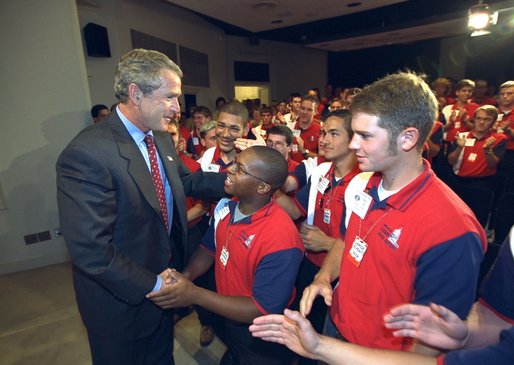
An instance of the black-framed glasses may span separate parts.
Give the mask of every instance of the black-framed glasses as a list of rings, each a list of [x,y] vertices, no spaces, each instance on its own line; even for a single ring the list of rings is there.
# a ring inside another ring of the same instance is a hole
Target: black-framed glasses
[[[250,173],[243,168],[243,165],[236,161],[233,166],[234,166],[235,169],[234,170],[235,173],[242,173],[246,175],[248,175],[259,180],[260,181],[265,183],[269,185],[271,185],[271,184],[259,177]]]

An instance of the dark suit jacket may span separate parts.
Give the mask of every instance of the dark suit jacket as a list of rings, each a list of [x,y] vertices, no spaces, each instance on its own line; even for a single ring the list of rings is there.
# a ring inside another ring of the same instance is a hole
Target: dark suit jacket
[[[72,259],[74,272],[74,284],[79,311],[88,330],[101,335],[122,339],[132,339],[144,337],[154,330],[164,312],[144,297],[154,288],[157,275],[171,265],[181,271],[187,259],[187,231],[185,194],[205,198],[218,198],[224,195],[223,186],[224,174],[190,173],[177,155],[168,133],[154,132],[155,143],[173,194],[173,212],[171,235],[167,235],[158,200],[149,170],[140,151],[116,113],[112,113],[108,120],[91,126],[79,133],[64,150],[57,161],[57,195],[61,228]]]

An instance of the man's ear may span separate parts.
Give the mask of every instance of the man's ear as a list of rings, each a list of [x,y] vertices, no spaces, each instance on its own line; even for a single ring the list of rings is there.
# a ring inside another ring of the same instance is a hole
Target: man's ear
[[[128,97],[131,102],[136,105],[138,105],[141,103],[141,99],[143,95],[143,94],[139,88],[135,83],[131,83],[128,87]]]
[[[408,127],[401,132],[398,138],[398,145],[402,150],[407,152],[411,150],[416,147],[417,144],[419,139],[419,130],[413,127]]]
[[[206,145],[205,140],[204,138],[200,138],[200,142],[203,147],[207,146]]]
[[[271,190],[271,186],[267,183],[262,182],[261,185],[260,183],[257,189],[257,192],[262,195],[268,194]]]

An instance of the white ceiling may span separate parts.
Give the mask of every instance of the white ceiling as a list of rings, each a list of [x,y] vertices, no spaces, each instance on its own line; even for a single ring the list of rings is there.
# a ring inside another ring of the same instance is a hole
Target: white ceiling
[[[163,0],[170,3],[193,11],[238,27],[253,33],[273,30],[365,11],[405,2],[406,0],[263,0]],[[325,35],[327,40],[315,43],[303,42],[303,46],[330,51],[347,51],[396,44],[402,44],[429,39],[447,37],[467,33],[467,20],[464,8],[459,17],[433,19],[430,24],[414,25],[392,30],[388,29],[372,34],[347,36],[339,39],[332,39],[329,34]],[[494,10],[499,10],[514,6],[514,1],[508,0],[490,7]],[[478,0],[469,0],[469,6],[476,4]]]

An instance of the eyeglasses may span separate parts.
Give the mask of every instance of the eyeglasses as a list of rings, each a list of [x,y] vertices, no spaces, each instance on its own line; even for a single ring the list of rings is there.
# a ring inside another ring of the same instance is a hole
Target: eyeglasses
[[[266,145],[269,147],[274,148],[283,148],[289,146],[284,142],[280,141],[276,141],[274,142],[269,139],[266,141]]]
[[[256,176],[251,173],[250,173],[243,168],[243,164],[242,166],[237,160],[233,166],[235,167],[234,172],[237,173],[242,173],[246,175],[248,175],[257,179],[262,182],[267,183],[265,184],[271,185],[271,184],[257,176]]]

